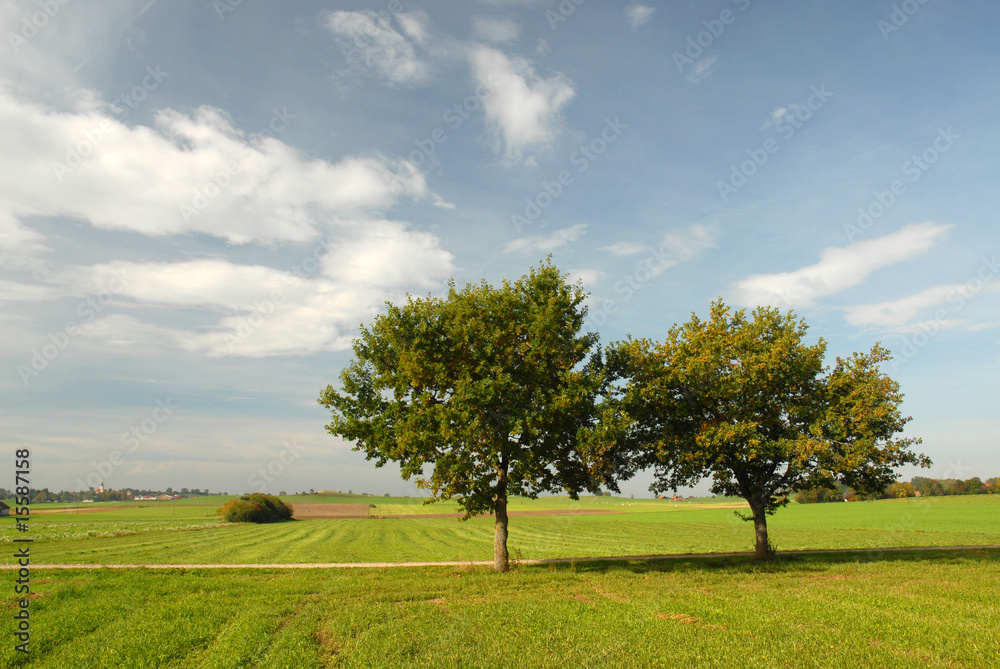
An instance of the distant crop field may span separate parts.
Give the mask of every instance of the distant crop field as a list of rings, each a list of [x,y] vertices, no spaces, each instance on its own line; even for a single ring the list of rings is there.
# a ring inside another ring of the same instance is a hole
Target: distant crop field
[[[464,522],[452,517],[337,517],[338,510],[363,515],[368,505],[358,496],[330,506],[332,517],[317,517],[274,525],[232,525],[221,523],[214,510],[217,503],[131,507],[126,505],[85,513],[43,514],[32,518],[33,556],[37,563],[212,563],[239,564],[319,562],[471,561],[491,558],[493,536],[492,517],[477,517]],[[737,518],[729,504],[704,500],[698,503],[589,498],[577,502],[560,497],[537,500],[518,500],[511,507],[515,514],[533,512],[555,515],[513,515],[510,526],[510,547],[515,558],[543,558],[749,551],[753,527]],[[873,550],[896,546],[1000,545],[1000,496],[967,496],[802,505],[794,504],[777,512],[768,525],[779,550],[852,548]],[[417,499],[388,498],[386,508],[408,510],[421,508]],[[0,526],[0,543],[9,543],[14,535],[11,523]],[[613,510],[612,514],[562,515],[566,510]]]
[[[32,607],[32,657],[22,657],[9,641],[0,645],[0,666],[74,669],[258,667],[262,668],[571,667],[603,669],[669,666],[743,668],[1000,667],[1000,614],[994,585],[1000,581],[1000,551],[982,549],[957,553],[892,553],[871,562],[866,553],[798,557],[761,566],[741,557],[515,567],[509,574],[497,574],[486,568],[415,568],[351,571],[147,570],[35,571]]]

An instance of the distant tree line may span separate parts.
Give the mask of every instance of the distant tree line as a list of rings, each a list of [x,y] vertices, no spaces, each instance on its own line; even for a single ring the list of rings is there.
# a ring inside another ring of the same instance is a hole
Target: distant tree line
[[[1000,494],[1000,477],[989,478],[984,482],[979,476],[965,480],[952,478],[940,479],[916,476],[908,482],[898,481],[891,484],[878,494],[868,494],[860,493],[842,484],[834,488],[821,488],[800,491],[794,496],[795,501],[801,503],[814,503],[915,497],[961,495]]]
[[[193,489],[183,488],[179,491],[175,491],[169,486],[165,491],[144,489],[126,488],[119,490],[105,490],[101,492],[97,492],[93,489],[85,491],[50,491],[47,487],[40,489],[29,488],[29,496],[32,503],[59,502],[81,502],[87,500],[92,500],[96,502],[117,501],[128,501],[137,496],[178,495],[186,497],[193,496],[206,496],[211,494],[208,489],[202,490],[197,488]],[[0,499],[14,498],[14,491],[0,488]]]

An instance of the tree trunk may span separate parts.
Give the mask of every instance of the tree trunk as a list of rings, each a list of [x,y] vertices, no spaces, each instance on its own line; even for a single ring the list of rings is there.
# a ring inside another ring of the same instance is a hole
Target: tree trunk
[[[509,556],[507,547],[508,531],[508,524],[507,503],[506,494],[502,497],[498,497],[495,510],[495,529],[494,552],[494,570],[497,572],[507,572],[509,568]]]
[[[750,504],[753,516],[755,531],[755,558],[759,560],[768,560],[775,557],[768,542],[768,536],[765,507],[762,503],[758,503],[754,500],[750,500]]]

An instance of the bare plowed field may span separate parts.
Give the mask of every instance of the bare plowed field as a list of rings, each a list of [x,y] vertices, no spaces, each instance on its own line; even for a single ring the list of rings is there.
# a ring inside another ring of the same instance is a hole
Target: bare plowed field
[[[337,503],[333,504],[313,503],[296,503],[292,505],[294,509],[294,517],[298,519],[313,518],[352,518],[367,517],[369,513],[369,504],[347,504]]]

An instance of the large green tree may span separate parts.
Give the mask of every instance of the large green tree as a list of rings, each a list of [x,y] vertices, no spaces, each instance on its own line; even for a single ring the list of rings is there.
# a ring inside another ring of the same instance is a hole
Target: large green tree
[[[549,260],[514,283],[505,280],[499,288],[483,282],[458,290],[452,282],[447,298],[409,298],[404,306],[389,305],[353,342],[355,358],[341,374],[342,390],[327,387],[318,401],[332,410],[328,432],[351,441],[379,466],[398,461],[403,478],[417,477],[418,486],[431,490],[431,500],[455,498],[468,517],[491,512],[495,517],[494,565],[497,571],[508,570],[508,496],[536,497],[540,492],[564,490],[575,498],[581,490],[599,490],[579,441],[594,425],[596,399],[602,382],[596,334],[580,334],[586,314],[581,287],[569,284]]]
[[[825,340],[806,345],[806,322],[775,308],[759,307],[748,317],[745,310],[732,311],[720,300],[713,303],[708,321],[693,315],[688,323],[673,326],[662,343],[630,338],[609,348],[607,365],[621,378],[616,390],[607,400],[603,411],[618,428],[609,430],[610,450],[629,451],[631,469],[655,468],[654,491],[675,490],[711,476],[713,493],[742,497],[748,502],[755,528],[755,554],[762,559],[774,554],[767,533],[767,517],[787,502],[795,491],[834,487],[838,481],[860,492],[879,493],[897,478],[893,468],[910,463],[929,466],[929,459],[910,450],[920,439],[896,437],[910,419],[901,415],[899,384],[879,370],[879,364],[891,358],[887,350],[876,344],[869,353],[838,359],[832,369],[824,367]]]

